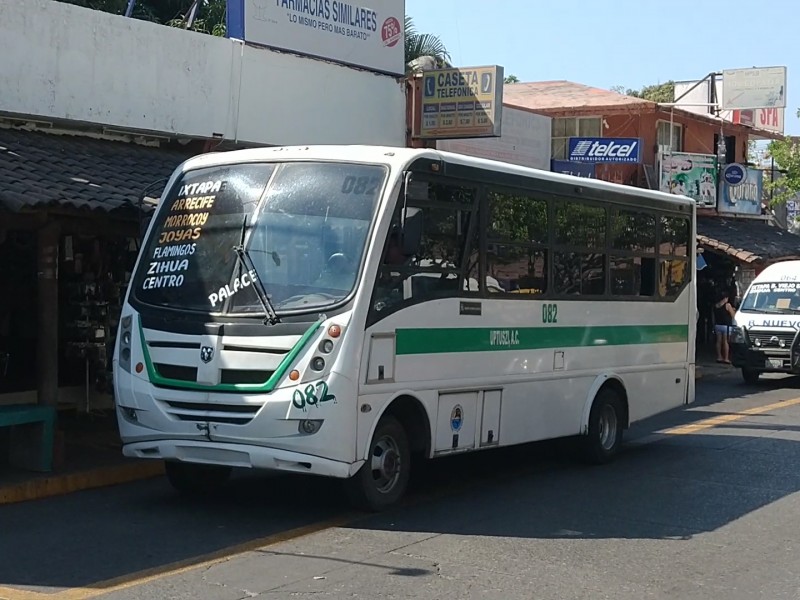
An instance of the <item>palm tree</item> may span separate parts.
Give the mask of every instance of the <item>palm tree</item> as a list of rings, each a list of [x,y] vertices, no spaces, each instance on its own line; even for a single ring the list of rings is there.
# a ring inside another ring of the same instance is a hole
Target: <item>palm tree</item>
[[[450,56],[442,40],[436,35],[418,32],[411,17],[406,14],[405,19],[405,61],[410,71],[415,70],[424,64],[441,68],[449,66]]]

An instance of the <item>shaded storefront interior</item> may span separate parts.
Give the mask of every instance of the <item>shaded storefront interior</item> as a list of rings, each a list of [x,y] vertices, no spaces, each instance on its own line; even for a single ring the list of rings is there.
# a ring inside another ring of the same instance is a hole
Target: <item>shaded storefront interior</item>
[[[142,216],[149,208],[142,195],[148,190],[157,197],[171,171],[193,153],[188,147],[168,148],[80,136],[13,129],[0,129],[0,291],[0,404],[38,403],[86,412],[111,405],[108,369],[120,307],[139,247]]]
[[[754,278],[765,268],[771,264],[785,260],[800,259],[800,237],[765,220],[719,216],[697,216],[697,244],[702,253],[701,268],[698,272],[698,313],[699,317],[697,334],[698,350],[713,350],[713,305],[721,292],[727,291],[732,302],[737,304]]]

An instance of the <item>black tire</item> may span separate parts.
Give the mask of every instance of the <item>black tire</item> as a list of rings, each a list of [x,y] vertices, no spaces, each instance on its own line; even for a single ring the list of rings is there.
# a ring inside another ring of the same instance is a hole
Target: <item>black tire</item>
[[[351,502],[357,508],[373,512],[378,512],[389,508],[400,500],[407,489],[411,470],[411,456],[408,437],[404,428],[398,420],[391,416],[385,416],[380,421],[371,440],[368,460],[354,476],[346,481],[346,489]],[[380,462],[380,469],[374,469],[374,462]]]
[[[745,382],[746,383],[751,385],[758,384],[761,373],[760,371],[742,368],[742,375]]]
[[[167,478],[172,487],[180,493],[189,496],[197,496],[209,494],[217,490],[226,484],[230,477],[232,471],[231,467],[172,461],[168,461],[164,464]]]
[[[580,459],[589,464],[604,464],[613,460],[618,453],[622,444],[624,425],[624,407],[623,402],[618,393],[609,387],[600,390],[595,398],[590,412],[587,435],[583,436],[579,439]]]

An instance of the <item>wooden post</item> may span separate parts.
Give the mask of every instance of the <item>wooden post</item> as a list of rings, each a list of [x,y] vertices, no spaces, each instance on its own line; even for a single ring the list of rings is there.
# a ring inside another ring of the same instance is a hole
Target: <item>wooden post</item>
[[[58,265],[60,238],[60,228],[58,223],[50,221],[38,231],[38,255],[37,260],[38,282],[38,321],[37,344],[38,401],[40,405],[56,406],[58,398],[59,328],[58,309],[59,305],[58,280]]]

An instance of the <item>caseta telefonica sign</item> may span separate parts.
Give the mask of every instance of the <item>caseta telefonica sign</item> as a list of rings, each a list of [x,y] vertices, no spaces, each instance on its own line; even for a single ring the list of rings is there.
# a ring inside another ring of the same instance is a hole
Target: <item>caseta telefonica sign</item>
[[[641,140],[637,138],[606,138],[584,137],[571,137],[569,141],[569,149],[567,160],[575,162],[610,163],[641,163]]]
[[[367,6],[344,0],[227,0],[227,37],[243,40],[247,43],[289,51],[393,75],[405,74],[404,53],[404,24],[405,0],[370,0]]]

